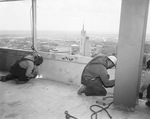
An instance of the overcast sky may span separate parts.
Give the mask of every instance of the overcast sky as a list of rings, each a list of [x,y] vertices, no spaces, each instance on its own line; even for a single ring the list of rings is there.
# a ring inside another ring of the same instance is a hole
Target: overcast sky
[[[80,31],[84,22],[85,27],[86,31],[90,31],[109,32],[114,32],[118,33],[119,31],[120,14],[121,10],[121,0],[37,0],[37,29],[40,30],[71,30]],[[7,2],[0,2],[0,30],[31,30],[30,12],[31,4],[31,0],[23,0],[25,1]]]

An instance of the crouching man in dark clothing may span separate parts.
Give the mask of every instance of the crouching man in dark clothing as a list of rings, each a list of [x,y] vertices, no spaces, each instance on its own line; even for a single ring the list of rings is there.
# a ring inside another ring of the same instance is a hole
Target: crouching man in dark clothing
[[[85,67],[82,73],[81,82],[82,85],[80,87],[77,93],[80,95],[83,93],[85,93],[86,96],[104,96],[108,93],[107,92],[105,88],[113,87],[115,83],[115,80],[109,80],[110,77],[108,73],[107,74],[107,69],[111,68],[116,65],[117,59],[115,56],[97,56],[91,60]]]
[[[147,94],[146,95],[147,100],[145,104],[146,104],[146,106],[150,107],[150,59],[148,59],[147,63],[146,72],[144,77],[145,77],[144,81],[140,88],[139,93],[139,99],[143,99],[143,93],[146,91]]]
[[[146,106],[150,107],[150,84],[148,84],[144,85],[146,84],[142,85],[142,87],[140,89],[139,95],[139,99],[142,99],[143,98],[143,94],[146,89],[147,96],[146,94],[146,96],[147,100],[145,104]],[[144,90],[143,91],[143,89],[144,89]]]
[[[0,79],[0,81],[5,82],[9,80],[14,80],[18,83],[21,84],[25,83],[31,79],[31,78],[35,78],[38,74],[38,67],[41,63],[42,65],[43,60],[43,57],[37,54],[32,54],[34,55],[28,55],[24,57],[19,60],[16,61],[14,65],[12,65],[10,69],[10,73],[5,76],[1,76]]]
[[[149,86],[147,88],[147,94],[146,99],[147,97],[147,102],[145,103],[149,108],[150,106],[150,83]]]

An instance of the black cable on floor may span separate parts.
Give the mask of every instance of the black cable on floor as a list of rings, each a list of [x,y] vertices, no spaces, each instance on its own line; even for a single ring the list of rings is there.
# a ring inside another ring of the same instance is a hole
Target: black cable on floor
[[[91,116],[91,119],[93,119],[93,118],[95,114],[95,119],[97,119],[98,115],[97,114],[102,111],[104,110],[108,115],[110,118],[111,119],[112,117],[107,110],[107,108],[109,108],[112,103],[113,105],[113,102],[109,103],[108,106],[104,107],[103,107],[99,105],[92,105],[91,104],[90,109],[93,113]],[[91,108],[96,107],[102,108],[100,110],[96,111],[95,111]]]
[[[65,115],[66,119],[79,119],[69,114],[68,111],[65,111]]]
[[[111,119],[112,119],[112,117],[107,110],[110,106],[110,105],[114,103],[112,102],[110,103],[105,107],[103,107],[99,105],[92,105],[91,104],[90,109],[93,113],[91,116],[91,119],[93,119],[93,118],[95,114],[95,119],[97,119],[98,116],[97,115],[98,113],[104,110],[110,118]],[[79,119],[69,114],[67,110],[66,109],[65,114],[66,119]],[[100,109],[102,110],[96,111],[95,111],[91,108],[96,107],[102,108]],[[108,97],[104,97],[103,100],[106,100],[108,98],[113,98],[113,96],[106,96]],[[103,105],[106,105],[106,103],[103,103]]]

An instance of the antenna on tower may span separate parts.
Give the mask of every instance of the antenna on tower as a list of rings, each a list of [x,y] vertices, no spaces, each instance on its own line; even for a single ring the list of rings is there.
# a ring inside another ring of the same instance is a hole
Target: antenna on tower
[[[81,32],[81,36],[85,36],[84,37],[86,36],[86,32],[84,26],[84,21],[83,19],[82,31]]]

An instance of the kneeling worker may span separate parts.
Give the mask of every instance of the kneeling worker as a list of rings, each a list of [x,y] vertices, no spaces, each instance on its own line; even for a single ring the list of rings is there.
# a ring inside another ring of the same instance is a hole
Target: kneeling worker
[[[10,80],[14,80],[18,83],[20,84],[25,83],[31,79],[31,78],[35,78],[37,76],[38,72],[38,66],[42,64],[43,62],[43,57],[36,53],[33,53],[33,55],[28,55],[24,57],[19,60],[16,61],[14,65],[12,65],[10,69],[10,73],[5,76],[1,76],[0,79],[0,81],[4,82]]]
[[[146,73],[144,77],[145,77],[144,81],[140,88],[139,95],[139,99],[142,99],[143,97],[143,93],[146,91],[147,94],[146,95],[147,100],[145,104],[146,106],[150,107],[150,60],[149,58],[147,62]]]
[[[83,93],[85,93],[86,96],[104,96],[108,93],[107,92],[105,88],[109,88],[114,86],[115,84],[115,80],[109,80],[110,77],[108,73],[107,74],[107,69],[109,69],[115,66],[116,66],[117,60],[118,59],[114,56],[97,56],[93,58],[85,67],[82,73],[81,82],[82,85],[80,87],[77,93],[80,95]]]

